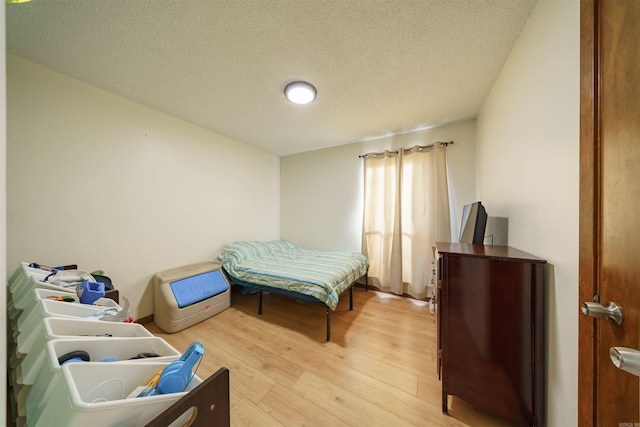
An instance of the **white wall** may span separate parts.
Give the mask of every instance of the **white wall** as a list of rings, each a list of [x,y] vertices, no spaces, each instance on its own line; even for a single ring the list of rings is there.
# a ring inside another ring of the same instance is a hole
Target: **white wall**
[[[9,275],[21,260],[48,264],[78,263],[84,269],[104,269],[124,295],[131,297],[136,317],[150,315],[153,299],[146,285],[154,272],[178,265],[212,259],[227,240],[283,238],[308,248],[360,251],[362,209],[362,162],[358,154],[453,139],[456,143],[447,150],[456,229],[462,205],[481,198],[491,216],[509,217],[509,244],[547,259],[553,267],[548,280],[546,308],[548,316],[548,426],[575,426],[577,418],[577,318],[579,82],[579,0],[540,0],[483,108],[476,125],[476,120],[286,157],[282,159],[10,56],[7,60],[7,267]]]
[[[213,260],[223,245],[233,240],[256,239],[278,239],[279,232],[279,157],[270,154],[100,90],[10,55],[7,59],[8,138],[7,169],[7,254],[9,275],[23,261],[52,265],[75,263],[87,271],[103,269],[115,285],[132,303],[134,318],[149,316],[153,311],[153,295],[148,283],[155,272],[184,264]]]
[[[549,260],[550,268],[546,278],[547,350],[547,425],[552,426],[572,426],[577,424],[578,250],[579,120],[579,0],[540,0],[508,59],[478,117],[477,138],[477,162],[479,194],[490,213],[509,218],[509,245]]]
[[[427,145],[437,141],[456,141],[448,148],[447,155],[450,186],[453,191],[452,204],[455,208],[453,215],[454,236],[458,235],[462,206],[475,200],[476,196],[475,177],[475,119],[462,122],[315,151],[281,158],[281,219],[280,223],[281,237],[302,247],[326,250],[351,251],[361,251],[363,188],[363,160],[357,156],[369,152],[378,152],[417,145]]]

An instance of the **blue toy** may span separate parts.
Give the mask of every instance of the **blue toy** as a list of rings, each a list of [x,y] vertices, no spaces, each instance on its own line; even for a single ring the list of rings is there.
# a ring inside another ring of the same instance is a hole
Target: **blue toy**
[[[79,297],[80,303],[92,305],[97,300],[105,296],[105,287],[104,283],[100,282],[91,282],[85,279],[82,284],[77,286],[77,292]]]

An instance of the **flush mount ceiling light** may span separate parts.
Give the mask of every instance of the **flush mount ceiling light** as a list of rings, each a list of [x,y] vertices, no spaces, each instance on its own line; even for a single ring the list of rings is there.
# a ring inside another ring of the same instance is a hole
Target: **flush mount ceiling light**
[[[317,92],[315,87],[308,82],[300,81],[295,81],[287,84],[284,90],[285,95],[290,102],[297,104],[307,104],[313,101],[316,97]]]

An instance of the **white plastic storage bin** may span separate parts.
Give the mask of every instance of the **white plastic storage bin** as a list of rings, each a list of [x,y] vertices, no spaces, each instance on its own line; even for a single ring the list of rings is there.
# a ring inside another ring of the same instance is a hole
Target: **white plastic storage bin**
[[[33,290],[34,293],[37,300],[51,300],[56,301],[52,297],[62,296],[71,297],[74,299],[73,303],[80,304],[80,300],[76,292],[68,291],[61,291],[50,289],[38,288]],[[92,304],[84,304],[89,306],[93,305],[99,307],[115,307],[119,309],[122,307],[112,299],[104,297],[98,299]]]
[[[37,281],[42,281],[50,272],[39,269],[28,267],[29,263],[21,262],[18,268],[14,272],[9,279],[9,286],[10,292],[14,295],[23,289],[27,283],[34,279]]]
[[[87,352],[90,358],[90,363],[99,362],[108,358],[116,359],[112,363],[138,363],[151,361],[156,362],[167,362],[178,360],[182,354],[160,337],[144,337],[140,338],[127,338],[59,339],[49,341],[46,346],[46,360],[41,367],[26,398],[26,412],[29,425],[34,425],[50,399],[52,393],[60,380],[60,371],[61,367],[58,362],[59,358],[73,351],[81,350]],[[142,353],[156,353],[158,357],[143,359],[131,359]]]
[[[24,310],[29,307],[29,305],[33,302],[34,298],[32,291],[35,289],[49,289],[64,292],[68,292],[73,290],[72,288],[55,285],[43,281],[45,276],[40,277],[29,277],[20,283],[12,294],[12,302],[15,308]]]
[[[114,363],[131,360],[138,361],[142,358],[132,359],[143,353],[154,353],[158,355],[152,361],[170,361],[179,359],[182,354],[161,337],[144,337],[142,338],[121,338],[99,339],[58,339],[52,340],[47,343],[47,354],[50,366],[54,369],[61,368],[57,361],[60,357],[72,351],[81,350],[87,352],[90,358],[90,362],[95,362],[104,361],[104,359],[115,359],[109,362]]]
[[[107,337],[117,337],[121,338],[130,337],[153,337],[154,335],[142,325],[135,323],[111,322],[96,322],[92,320],[55,317],[48,317],[44,319],[43,327],[46,337],[50,339],[88,337],[86,338]]]
[[[25,263],[20,263],[20,265],[14,271],[11,275],[8,280],[8,286],[10,290],[14,288],[19,281],[24,279],[27,275],[25,269]]]
[[[107,310],[113,310],[115,307],[99,307],[90,305],[69,303],[47,300],[38,300],[34,309],[23,322],[19,322],[17,341],[17,346],[18,352],[24,354],[28,353],[36,338],[40,333],[42,326],[42,320],[47,317],[59,317],[81,319],[99,321],[100,316]]]
[[[61,380],[53,392],[49,401],[35,425],[39,427],[61,426],[70,427],[103,426],[134,427],[143,426],[153,419],[191,390],[203,382],[196,374],[184,392],[144,397],[125,398],[137,388],[145,385],[169,363],[140,362],[136,363],[70,363],[61,367]]]
[[[42,311],[46,316],[66,317],[77,318],[84,318],[97,320],[103,313],[116,313],[120,310],[119,306],[107,307],[103,307],[86,304],[78,304],[47,300],[40,300]]]
[[[47,342],[56,339],[92,339],[132,338],[153,337],[153,334],[140,324],[131,323],[95,321],[90,320],[55,317],[45,317],[41,329],[37,335],[31,348],[22,361],[18,370],[18,384],[32,384],[45,358]]]
[[[28,267],[28,263],[23,262],[9,279],[9,287],[11,294],[11,304],[13,308],[20,310],[25,310],[29,308],[34,300],[34,294],[31,292],[36,289],[45,289],[58,292],[75,292],[75,286],[64,286],[48,283],[43,280],[52,272]]]
[[[93,304],[81,304],[78,297],[75,292],[66,292],[48,289],[39,288],[31,291],[34,294],[33,303],[30,308],[24,310],[17,320],[18,331],[22,331],[26,322],[28,322],[34,315],[34,311],[36,316],[42,316],[43,309],[41,304],[38,304],[38,301],[45,301],[58,304],[47,304],[46,307],[53,315],[68,315],[68,313],[75,314],[75,310],[69,310],[62,306],[66,304],[75,305],[80,305],[84,308],[91,308],[96,310],[90,312],[86,311],[78,312],[83,314],[83,315],[96,312],[103,308],[117,309],[118,312],[121,308],[114,300],[107,298],[100,298]],[[52,297],[59,297],[72,298],[74,301],[58,301]],[[78,317],[74,315],[70,317]]]

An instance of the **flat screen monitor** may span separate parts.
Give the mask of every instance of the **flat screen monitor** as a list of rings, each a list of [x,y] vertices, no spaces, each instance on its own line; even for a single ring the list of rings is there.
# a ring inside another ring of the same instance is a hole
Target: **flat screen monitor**
[[[464,206],[463,211],[460,235],[460,243],[479,244],[483,244],[487,218],[487,214],[485,209],[480,201],[478,201]]]

